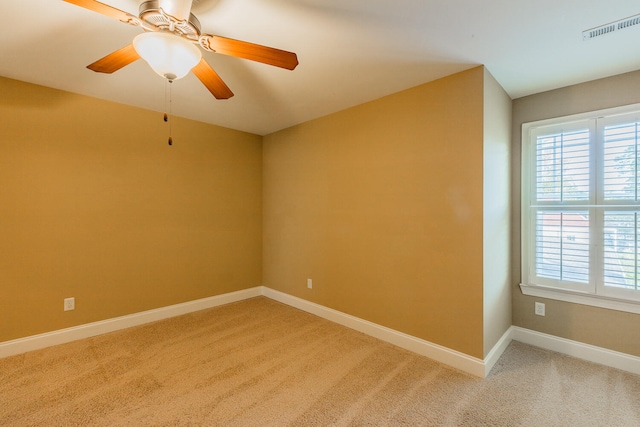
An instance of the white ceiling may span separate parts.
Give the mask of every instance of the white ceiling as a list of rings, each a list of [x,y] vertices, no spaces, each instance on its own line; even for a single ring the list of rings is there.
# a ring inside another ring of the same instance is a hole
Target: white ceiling
[[[512,98],[586,81],[640,69],[640,26],[587,41],[582,41],[582,31],[640,13],[640,2],[627,0],[232,0],[196,0],[192,11],[200,21],[203,32],[266,45],[297,53],[300,64],[293,72],[241,59],[205,52],[204,56],[236,95],[228,100],[216,100],[192,74],[173,83],[172,112],[179,116],[263,135],[479,65],[484,64]],[[162,112],[165,108],[165,82],[142,61],[138,61],[111,75],[94,73],[84,67],[109,53],[131,43],[133,37],[143,30],[60,0],[1,1],[3,35],[0,41],[0,75],[11,78]],[[109,5],[136,15],[140,0],[103,0]]]

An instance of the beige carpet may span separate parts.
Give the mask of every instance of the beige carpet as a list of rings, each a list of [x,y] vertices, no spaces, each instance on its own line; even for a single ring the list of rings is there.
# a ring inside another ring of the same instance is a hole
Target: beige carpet
[[[135,328],[0,360],[0,426],[122,426],[325,426],[330,425],[401,426],[640,426],[640,377],[514,342],[510,345],[488,378],[483,381],[367,336],[268,299],[261,297]]]

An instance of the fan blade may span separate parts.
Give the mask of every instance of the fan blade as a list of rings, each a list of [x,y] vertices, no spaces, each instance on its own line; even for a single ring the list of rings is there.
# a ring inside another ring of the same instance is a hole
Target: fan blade
[[[84,8],[104,15],[113,18],[117,19],[123,22],[127,23],[133,18],[135,19],[136,17],[128,13],[115,8],[97,1],[91,0],[62,0],[64,1]]]
[[[203,58],[192,70],[196,76],[207,88],[214,96],[217,99],[226,99],[231,98],[234,94],[219,76]]]
[[[297,55],[294,53],[247,42],[211,35],[206,35],[210,49],[217,53],[255,61],[291,70],[295,69],[298,64]]]
[[[93,71],[110,74],[141,58],[132,45],[128,45],[106,56],[87,66],[87,68]]]

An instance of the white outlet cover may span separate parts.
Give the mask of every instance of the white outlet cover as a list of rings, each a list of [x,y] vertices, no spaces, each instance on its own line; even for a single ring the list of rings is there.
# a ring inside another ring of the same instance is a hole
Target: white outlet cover
[[[76,309],[75,308],[75,298],[71,297],[73,298],[65,298],[64,301],[64,311],[68,311]]]
[[[541,316],[545,316],[545,305],[544,303],[536,302],[535,305],[535,314]]]

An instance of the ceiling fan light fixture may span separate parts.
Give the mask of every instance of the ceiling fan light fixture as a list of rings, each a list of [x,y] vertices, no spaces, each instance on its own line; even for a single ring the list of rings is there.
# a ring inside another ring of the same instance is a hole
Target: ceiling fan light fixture
[[[200,50],[189,41],[179,36],[166,32],[146,32],[135,37],[133,41],[133,45],[136,51],[150,66],[157,74],[169,80],[175,80],[184,77],[196,65],[200,62],[202,56]]]

